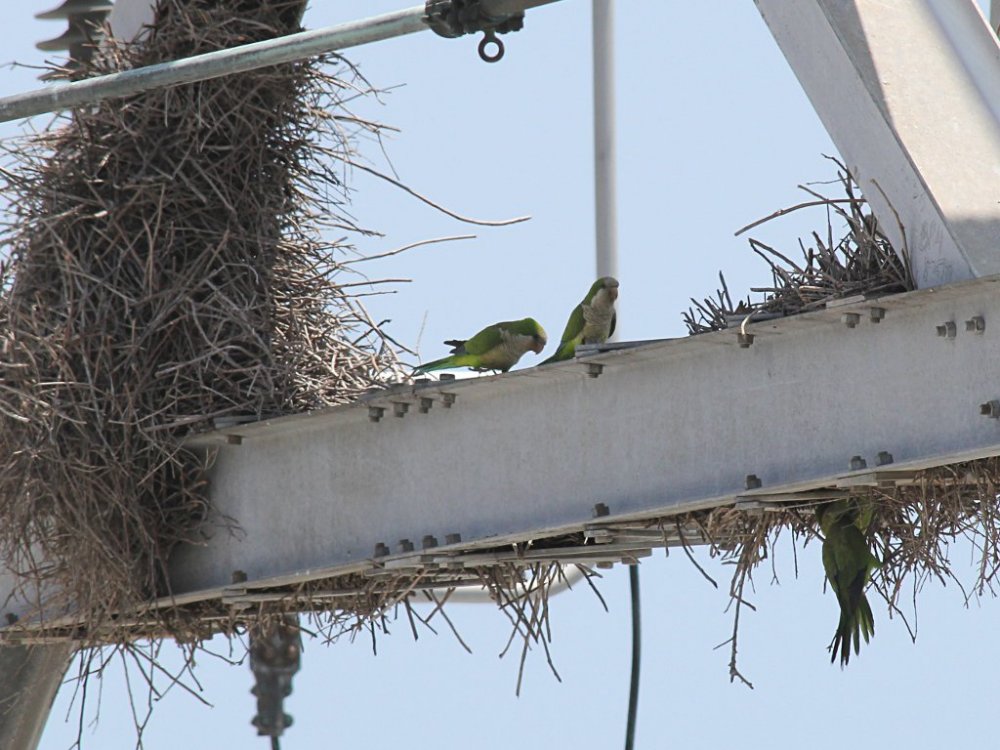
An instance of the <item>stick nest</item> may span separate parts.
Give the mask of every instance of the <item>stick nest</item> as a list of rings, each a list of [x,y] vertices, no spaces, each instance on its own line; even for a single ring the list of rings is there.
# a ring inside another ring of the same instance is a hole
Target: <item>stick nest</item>
[[[344,62],[330,75],[315,59],[117,99],[75,111],[30,140],[6,146],[9,167],[0,173],[12,209],[3,236],[8,260],[0,268],[0,555],[44,621],[74,611],[93,633],[166,590],[164,564],[176,543],[199,541],[198,526],[210,514],[203,495],[203,465],[180,445],[183,436],[227,418],[254,419],[350,402],[368,388],[401,375],[395,352],[360,304],[338,283],[338,263],[346,247],[322,243],[317,228],[324,223],[346,231],[359,230],[342,208],[348,195],[336,169],[350,161],[355,133],[379,127],[353,118],[345,104],[367,86]],[[102,74],[243,44],[299,30],[303,0],[222,4],[200,0],[160,0],[154,25],[140,45],[103,47],[86,74]]]
[[[701,300],[691,299],[692,305],[682,316],[690,335],[721,330],[733,324],[735,318],[760,318],[784,316],[821,309],[833,300],[862,295],[869,297],[908,291],[915,289],[905,247],[896,252],[880,229],[851,175],[843,164],[833,159],[839,168],[837,179],[844,192],[844,198],[827,197],[807,186],[799,186],[814,199],[774,213],[739,230],[738,235],[761,224],[799,209],[820,206],[827,208],[827,236],[813,232],[808,245],[800,239],[799,246],[803,259],[799,264],[779,251],[755,239],[749,239],[750,248],[766,261],[772,273],[772,285],[750,289],[765,296],[760,301],[741,300],[734,306],[724,276],[720,273],[720,287],[713,296]],[[847,229],[839,241],[834,241],[833,216],[842,219]]]
[[[880,485],[840,491],[840,499],[854,498],[871,503],[875,510],[869,533],[869,544],[882,563],[873,575],[872,586],[886,604],[890,616],[900,616],[914,641],[917,597],[927,582],[953,583],[961,590],[966,604],[975,596],[998,594],[997,579],[1000,574],[1000,456],[932,468]],[[754,574],[763,564],[770,564],[770,581],[778,582],[774,552],[783,533],[790,534],[793,554],[822,538],[814,512],[817,506],[829,500],[785,504],[775,504],[751,511],[727,506],[671,517],[670,523],[696,532],[688,534],[688,543],[709,544],[711,554],[734,567],[729,589],[734,615],[730,666],[730,678],[754,687],[736,666],[740,609],[750,605],[746,584],[753,584]],[[951,546],[962,539],[976,552],[976,570],[973,580],[961,580],[950,562]],[[828,495],[835,496],[838,490],[829,487]]]

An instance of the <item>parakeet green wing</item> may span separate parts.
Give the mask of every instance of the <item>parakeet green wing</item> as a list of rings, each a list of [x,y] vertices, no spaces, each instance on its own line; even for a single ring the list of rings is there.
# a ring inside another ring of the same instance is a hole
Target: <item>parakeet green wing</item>
[[[612,277],[602,277],[594,282],[583,299],[571,312],[556,352],[542,363],[543,364],[571,359],[574,355],[577,346],[587,343],[603,343],[613,334],[616,324],[616,315],[614,304],[618,296],[619,282]]]
[[[519,320],[496,323],[483,329],[467,340],[454,340],[444,342],[454,347],[450,356],[420,365],[414,370],[415,374],[441,369],[465,367],[480,371],[495,370],[506,372],[528,351],[539,353],[544,349],[547,339],[544,329],[532,317]]]
[[[841,666],[849,664],[852,645],[855,654],[859,654],[861,638],[867,643],[874,632],[874,618],[865,592],[871,573],[880,563],[871,552],[865,536],[873,516],[873,508],[866,507],[854,500],[833,502],[817,509],[817,518],[825,537],[822,550],[822,557],[827,579],[837,598],[840,609],[839,623],[830,647],[832,662],[840,656]]]

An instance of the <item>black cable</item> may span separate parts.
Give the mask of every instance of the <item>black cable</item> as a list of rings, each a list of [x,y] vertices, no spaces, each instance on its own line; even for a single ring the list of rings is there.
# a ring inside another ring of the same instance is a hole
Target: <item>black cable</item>
[[[625,744],[625,750],[632,750],[634,746],[634,740],[640,677],[641,643],[640,598],[638,564],[629,565],[629,574],[631,605],[632,631],[632,649],[630,689]]]

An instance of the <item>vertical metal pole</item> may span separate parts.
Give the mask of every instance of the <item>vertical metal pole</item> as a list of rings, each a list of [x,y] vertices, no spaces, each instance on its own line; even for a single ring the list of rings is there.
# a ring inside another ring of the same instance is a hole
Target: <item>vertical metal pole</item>
[[[617,237],[615,118],[613,0],[593,0],[592,19],[593,23],[594,109],[595,187],[596,270],[598,276],[618,276]]]
[[[992,28],[996,33],[1000,28],[1000,0],[991,0],[990,4],[989,19]]]

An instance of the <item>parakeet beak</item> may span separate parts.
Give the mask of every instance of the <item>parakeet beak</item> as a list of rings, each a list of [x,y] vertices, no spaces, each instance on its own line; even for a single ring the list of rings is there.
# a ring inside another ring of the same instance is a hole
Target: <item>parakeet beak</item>
[[[535,336],[534,340],[534,344],[531,348],[533,352],[537,354],[541,354],[547,344],[547,338]]]
[[[605,290],[612,301],[617,300],[618,294],[619,282],[615,279],[611,277],[608,277],[604,285]]]

